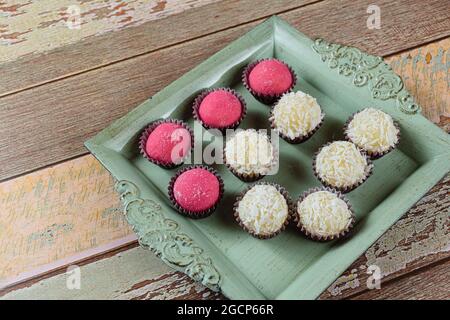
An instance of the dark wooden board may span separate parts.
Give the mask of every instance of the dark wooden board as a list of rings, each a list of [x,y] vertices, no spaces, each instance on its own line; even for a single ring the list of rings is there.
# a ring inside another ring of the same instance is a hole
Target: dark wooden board
[[[398,300],[402,299],[415,300],[450,300],[450,282],[449,278],[450,272],[450,258],[444,261],[425,270],[418,270],[418,272],[395,280],[384,284],[382,282],[380,290],[375,289],[365,292],[362,294],[352,297],[352,299],[363,300],[380,300],[393,299]]]

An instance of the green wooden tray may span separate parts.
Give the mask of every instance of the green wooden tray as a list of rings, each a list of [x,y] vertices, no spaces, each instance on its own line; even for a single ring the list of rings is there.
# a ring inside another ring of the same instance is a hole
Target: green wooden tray
[[[440,179],[450,170],[450,140],[447,134],[420,115],[420,110],[404,87],[402,81],[381,58],[365,54],[357,49],[328,43],[320,39],[312,41],[277,17],[272,17],[223,49],[86,142],[86,146],[117,180],[116,188],[120,195],[126,217],[138,235],[140,244],[156,253],[165,263],[233,299],[312,299],[317,297],[356,259],[393,224]],[[247,102],[249,111],[242,127],[268,128],[269,108],[256,101],[245,89],[240,81],[241,70],[248,62],[265,57],[276,57],[285,61],[293,67],[299,78],[296,88],[315,96],[326,114],[324,125],[308,142],[298,145],[290,145],[280,140],[280,169],[278,174],[264,179],[278,182],[286,187],[294,199],[307,189],[320,184],[312,172],[312,155],[323,143],[343,137],[342,128],[346,119],[354,112],[366,106],[377,107],[392,115],[400,124],[402,136],[400,145],[396,150],[375,162],[374,174],[360,187],[347,195],[354,207],[358,220],[353,237],[346,241],[326,243],[318,243],[305,239],[292,226],[271,240],[258,240],[243,232],[231,216],[234,197],[247,185],[234,177],[223,165],[215,165],[224,180],[226,190],[224,199],[214,215],[202,220],[192,220],[175,213],[165,193],[169,180],[176,170],[164,170],[152,164],[139,155],[137,142],[140,131],[152,120],[168,117],[182,119],[192,124],[191,104],[195,96],[204,88],[225,86],[233,88],[242,94]]]

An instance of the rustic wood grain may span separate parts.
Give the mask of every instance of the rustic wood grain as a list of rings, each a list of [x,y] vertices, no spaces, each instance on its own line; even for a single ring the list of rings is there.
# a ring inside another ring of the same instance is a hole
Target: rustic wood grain
[[[449,76],[450,70],[450,37],[439,41],[437,41],[426,46],[420,47],[386,59],[396,73],[402,75],[403,80],[410,93],[414,96],[419,104],[426,106],[423,111],[423,115],[432,121],[438,124],[446,131],[450,133],[450,126],[448,125],[450,121],[450,80]]]
[[[375,289],[354,297],[351,299],[364,300],[380,300],[397,299],[420,300],[450,300],[450,282],[449,278],[450,270],[450,261],[448,258],[446,261],[421,272],[413,274],[413,275],[390,282],[382,286],[380,290]]]
[[[17,291],[4,290],[0,291],[0,298],[5,299],[133,299],[213,299],[221,296],[194,282],[181,273],[171,271],[162,261],[156,260],[147,250],[140,248],[133,248],[126,251],[117,253],[102,260],[79,266],[81,270],[81,290],[68,290],[66,284],[68,276],[65,269],[59,274],[28,286],[23,286],[21,290]]]
[[[136,57],[45,85],[0,98],[0,123],[8,123],[0,127],[0,181],[86,152],[82,143],[110,123],[159,90],[216,51],[261,21],[257,20],[234,28]],[[367,48],[371,48],[369,52],[385,55],[393,50],[405,50],[418,41],[414,32],[402,34],[403,30],[413,30],[417,23],[417,17],[426,12],[430,26],[420,31],[428,34],[420,39],[431,39],[448,34],[450,19],[441,21],[446,12],[442,1],[419,2],[406,8],[404,2],[379,2],[391,12],[397,12],[398,17],[386,14],[392,21],[385,21],[388,27],[376,31],[354,27],[346,33],[335,32],[337,21],[346,21],[350,12],[360,18],[353,17],[352,21],[361,21],[362,17],[367,17],[366,9],[369,2],[364,1],[353,3],[351,11],[343,2],[328,2],[326,8],[333,19],[324,19],[322,3],[318,3],[287,12],[281,15],[301,30],[313,37],[318,35],[341,42]],[[379,44],[394,44],[392,47]],[[38,136],[40,143],[35,143]]]
[[[259,1],[256,6],[254,0],[190,1],[175,0],[165,4],[164,10],[148,14],[148,7],[153,8],[157,1],[134,2],[112,5],[110,1],[92,0],[85,4],[81,18],[83,22],[79,29],[70,29],[66,27],[63,13],[55,22],[47,18],[66,10],[63,4],[53,1],[53,10],[46,10],[39,25],[32,22],[30,33],[23,34],[24,40],[6,48],[5,57],[10,60],[0,65],[0,73],[5,76],[0,78],[0,96],[96,68],[162,48],[229,28],[240,24],[305,5],[316,0],[303,0]],[[21,31],[30,21],[25,13],[17,18],[23,23],[18,27]],[[38,40],[25,41],[31,32]],[[124,12],[117,17],[113,12]],[[5,21],[6,31],[10,27]]]
[[[172,15],[201,7],[218,0],[130,0],[124,1],[116,0],[112,1],[96,0],[73,1],[69,0],[46,0],[44,6],[39,1],[19,0],[12,1],[0,2],[0,21],[2,26],[0,30],[0,63],[16,60],[20,57],[38,53],[46,53],[57,48],[79,42],[83,39],[140,25],[149,21],[165,18]],[[79,29],[74,25],[79,23]]]
[[[35,172],[16,180],[11,180],[0,184],[0,280],[18,275],[24,272],[67,257],[85,250],[91,249],[132,234],[132,230],[123,218],[118,197],[112,193],[113,180],[110,175],[93,156],[89,155]]]

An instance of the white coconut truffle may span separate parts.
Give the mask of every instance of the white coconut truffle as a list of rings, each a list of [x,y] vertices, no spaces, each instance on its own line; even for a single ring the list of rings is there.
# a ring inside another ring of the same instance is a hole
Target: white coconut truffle
[[[307,196],[297,204],[297,212],[299,221],[306,231],[312,234],[327,237],[337,235],[349,228],[353,220],[353,216],[351,211],[346,202],[333,193],[328,191],[316,191]]]
[[[384,153],[397,144],[399,137],[399,131],[394,122],[391,116],[377,109],[371,108],[367,108],[355,114],[355,115],[348,125],[346,133],[352,142],[362,149],[370,153]]]
[[[291,139],[294,139],[298,137],[305,136],[315,129],[321,122],[323,118],[323,114],[320,107],[315,98],[301,91],[297,91],[283,95],[274,107],[270,119],[274,124],[277,131]]]
[[[225,153],[226,163],[234,169],[237,173],[242,174],[253,175],[251,174],[265,175],[269,173],[275,164],[275,154],[274,149],[266,133],[259,132],[253,129],[249,129],[247,130],[239,131],[226,142]]]
[[[342,188],[350,187],[362,182],[370,172],[371,167],[366,158],[353,143],[345,141],[336,141],[323,147],[316,157],[315,169],[317,174],[322,180],[335,187]]]
[[[270,235],[280,230],[288,217],[289,213],[288,204],[284,196],[273,185],[256,185],[249,189],[238,203],[237,212],[240,220],[245,227],[256,235]]]

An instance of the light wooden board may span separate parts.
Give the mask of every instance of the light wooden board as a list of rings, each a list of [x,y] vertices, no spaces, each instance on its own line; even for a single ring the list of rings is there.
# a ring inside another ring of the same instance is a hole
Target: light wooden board
[[[132,234],[131,229],[123,218],[118,197],[112,192],[113,181],[110,175],[93,157],[89,155],[24,176],[16,180],[11,180],[0,184],[0,279],[9,278],[38,267],[75,254],[110,242]]]
[[[423,113],[426,117],[440,126],[449,133],[450,130],[450,37],[439,41],[437,41],[426,46],[420,47],[386,59],[396,73],[401,74],[405,84],[409,91],[416,99],[419,104],[425,106]]]
[[[216,33],[132,58],[97,69],[0,98],[0,123],[8,123],[8,126],[0,126],[0,180],[10,178],[68,158],[77,156],[86,152],[82,143],[110,123],[165,86],[191,68],[255,25],[259,20]],[[429,1],[425,6],[421,0],[403,10],[405,3],[384,1],[379,3],[386,9],[385,27],[378,32],[365,28],[366,10],[370,1],[363,0],[356,3],[352,2],[352,10],[348,9],[350,2],[333,1],[324,3],[320,2],[280,14],[296,27],[312,37],[321,36],[331,40],[361,47],[372,53],[385,55],[395,50],[404,50],[418,43],[447,35],[450,29],[450,19],[442,20],[446,13],[441,1]],[[351,12],[350,21],[358,21],[364,23],[360,29],[354,25],[350,28],[340,22],[349,20],[349,12]],[[417,17],[424,13],[429,17],[421,22],[422,29],[420,33],[413,32],[417,26]],[[345,33],[335,32],[340,25],[344,25]],[[54,66],[60,66],[62,61],[54,61]],[[39,136],[39,143],[35,143],[35,138]],[[324,11],[330,15],[325,18]],[[15,152],[9,152],[13,147]]]
[[[142,248],[134,248],[124,252],[120,252],[105,259],[81,266],[81,290],[68,290],[66,284],[68,279],[67,268],[64,272],[42,281],[23,288],[17,291],[0,290],[1,299],[209,299],[221,297],[203,286],[194,282],[183,274],[171,271],[169,267]]]

